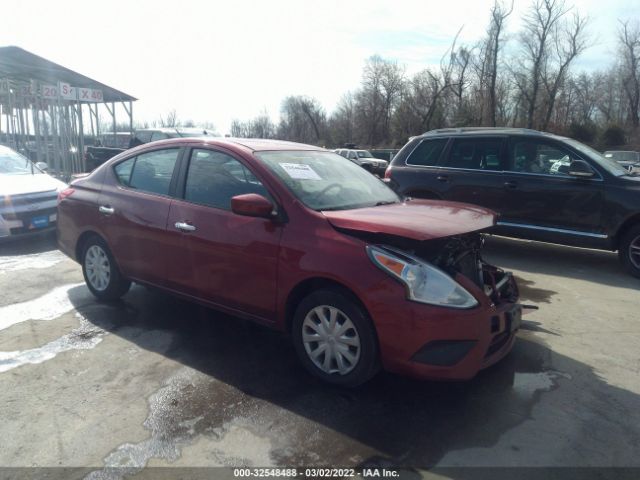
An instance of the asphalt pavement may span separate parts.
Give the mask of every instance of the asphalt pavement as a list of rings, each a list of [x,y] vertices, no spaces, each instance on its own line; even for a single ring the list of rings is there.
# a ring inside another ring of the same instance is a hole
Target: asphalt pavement
[[[380,467],[399,468],[404,479],[428,476],[475,478],[479,467],[631,467],[640,468],[640,281],[624,274],[614,253],[571,248],[495,237],[488,239],[485,258],[516,273],[524,302],[538,305],[540,309],[526,316],[513,353],[469,382],[426,382],[384,373],[358,389],[346,390],[324,385],[302,370],[288,337],[264,328],[137,285],[120,301],[112,304],[96,302],[84,285],[80,266],[57,251],[53,236],[0,245],[0,464],[4,472],[42,473],[41,467],[73,467],[64,478],[118,478],[153,471],[154,479],[178,470],[153,468],[232,466],[265,467],[299,466]]]

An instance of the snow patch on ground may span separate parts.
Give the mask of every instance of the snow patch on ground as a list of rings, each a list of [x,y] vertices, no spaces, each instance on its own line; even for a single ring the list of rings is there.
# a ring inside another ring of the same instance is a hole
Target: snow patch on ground
[[[46,321],[55,319],[79,306],[89,304],[94,300],[87,288],[77,288],[84,285],[84,283],[78,283],[60,286],[41,296],[35,299],[23,302],[0,307],[0,330],[3,330],[15,324],[30,320],[39,320]]]
[[[58,250],[54,250],[46,252],[34,254],[9,256],[0,256],[0,275],[21,270],[36,269],[47,269],[59,263],[68,257]]]
[[[56,357],[59,354],[71,350],[84,350],[91,349],[98,345],[102,340],[102,336],[106,334],[104,330],[94,325],[77,312],[76,315],[80,320],[80,326],[71,331],[70,333],[59,338],[40,347],[27,350],[6,352],[0,352],[0,373],[28,364],[39,364]]]

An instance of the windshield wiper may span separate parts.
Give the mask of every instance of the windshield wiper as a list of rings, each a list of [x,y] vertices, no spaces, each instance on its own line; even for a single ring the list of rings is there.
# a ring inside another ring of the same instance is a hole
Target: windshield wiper
[[[380,201],[376,203],[375,206],[389,205],[391,204],[400,203],[397,201]]]

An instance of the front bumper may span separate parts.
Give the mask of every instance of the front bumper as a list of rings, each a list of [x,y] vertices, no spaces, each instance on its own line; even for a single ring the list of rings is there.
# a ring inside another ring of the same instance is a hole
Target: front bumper
[[[514,345],[516,333],[520,325],[522,309],[517,303],[517,286],[513,277],[509,275],[502,287],[511,291],[509,299],[492,299],[465,277],[459,275],[456,280],[479,300],[480,306],[466,310],[458,310],[427,305],[406,301],[401,311],[386,309],[383,315],[393,315],[397,320],[376,322],[383,366],[386,370],[423,379],[446,380],[464,380],[472,378],[482,369],[491,366],[508,354]]]
[[[365,169],[376,175],[383,176],[385,172],[388,165],[388,162],[381,160],[377,160],[372,162],[366,161],[368,162],[362,162],[360,166]]]

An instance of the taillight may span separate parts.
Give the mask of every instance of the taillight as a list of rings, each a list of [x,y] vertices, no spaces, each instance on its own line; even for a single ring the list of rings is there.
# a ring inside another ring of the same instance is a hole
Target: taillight
[[[69,187],[65,189],[58,192],[57,201],[58,204],[63,200],[68,197],[72,195],[75,191],[75,189],[71,187]]]
[[[385,171],[384,178],[386,179],[390,179],[391,177],[391,166],[388,166]]]

